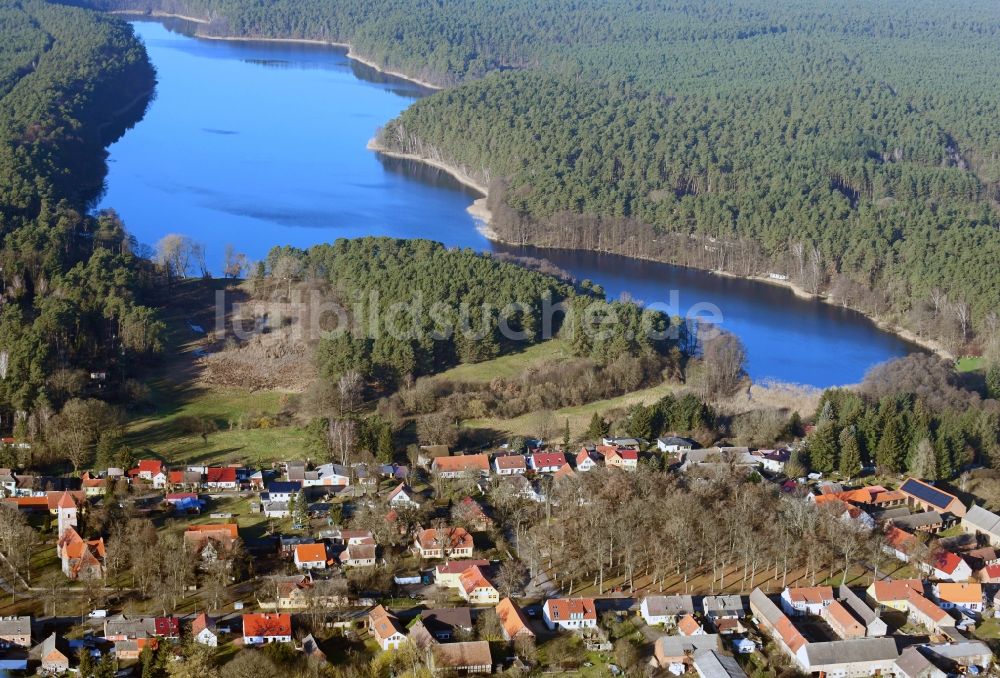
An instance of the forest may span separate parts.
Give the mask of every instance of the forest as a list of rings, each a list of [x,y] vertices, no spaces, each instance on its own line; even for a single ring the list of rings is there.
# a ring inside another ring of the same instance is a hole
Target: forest
[[[380,133],[384,147],[446,159],[489,185],[495,232],[512,243],[606,250],[750,276],[780,273],[804,289],[945,343],[952,351],[981,351],[997,335],[1000,282],[995,265],[1000,251],[997,208],[1000,141],[996,138],[999,7],[984,0],[954,4],[898,0],[875,4],[846,0],[820,5],[800,0],[748,0],[696,3],[662,0],[625,4],[618,0],[437,2],[188,0],[75,0],[79,4],[110,10],[171,11],[204,18],[200,31],[217,35],[301,37],[351,43],[355,52],[384,66],[452,88],[419,101]]]
[[[605,366],[625,359],[646,360],[651,366],[642,376],[659,373],[667,359],[679,360],[678,351],[692,351],[688,328],[664,315],[629,303],[605,301],[602,290],[585,281],[576,283],[470,250],[449,249],[433,241],[365,237],[302,249],[275,247],[257,267],[252,282],[257,292],[290,296],[293,284],[303,283],[320,290],[344,310],[344,315],[318,329],[317,354],[320,375],[335,381],[348,373],[357,373],[365,382],[391,390],[418,376],[433,374],[458,364],[485,361],[559,335],[570,338],[572,351],[577,356]]]
[[[146,299],[152,272],[136,253],[137,247],[113,212],[86,215],[90,203],[101,191],[106,169],[104,148],[141,112],[152,93],[156,76],[130,26],[94,13],[35,0],[0,2],[0,19],[5,39],[0,46],[0,369],[0,424],[22,437],[39,432],[68,400],[97,391],[110,384],[123,385],[127,367],[136,358],[158,350],[162,326]]]

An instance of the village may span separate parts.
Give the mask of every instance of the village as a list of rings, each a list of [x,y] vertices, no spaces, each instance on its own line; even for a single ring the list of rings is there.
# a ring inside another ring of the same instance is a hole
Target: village
[[[336,664],[375,662],[389,675],[401,667],[419,667],[433,675],[552,672],[592,675],[695,675],[714,678],[753,675],[889,676],[924,678],[990,673],[1000,604],[1000,516],[918,478],[902,478],[895,486],[786,477],[789,449],[699,448],[693,441],[673,435],[653,441],[608,437],[571,451],[530,439],[522,452],[501,447],[488,453],[453,454],[446,446],[422,446],[414,466],[317,464],[293,459],[264,469],[233,465],[173,467],[158,459],[140,459],[133,468],[83,472],[81,477],[37,478],[1,469],[0,586],[8,593],[0,623],[0,669],[53,675],[105,666],[121,675],[190,655],[193,648],[233,657],[263,647],[270,663],[312,667],[317,676]],[[535,507],[524,515],[554,522],[553,512],[588,506],[589,496],[560,491],[587,476],[606,485],[635,482],[653,467],[694,485],[740,479],[800,508],[830,517],[845,541],[859,540],[842,567],[824,564],[798,572],[754,565],[704,578],[649,579],[638,586],[634,576],[570,581],[545,567],[552,553],[529,554],[528,533],[519,506]],[[17,549],[35,554],[21,565]]]

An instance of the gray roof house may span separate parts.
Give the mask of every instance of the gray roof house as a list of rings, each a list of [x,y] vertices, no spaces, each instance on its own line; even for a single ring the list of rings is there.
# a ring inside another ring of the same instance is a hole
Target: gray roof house
[[[671,623],[679,616],[687,614],[694,614],[696,610],[693,597],[689,595],[654,595],[645,597],[640,604],[640,613],[647,624],[653,625]]]
[[[1000,516],[985,509],[979,506],[972,506],[962,519],[961,524],[964,531],[971,534],[976,534],[984,536],[991,545],[1000,545]]]
[[[866,626],[866,637],[884,637],[888,631],[887,625],[875,611],[848,587],[841,585],[838,591],[838,598],[842,605],[856,618]]]
[[[686,472],[697,466],[720,466],[733,465],[739,467],[754,467],[762,465],[762,461],[750,453],[749,448],[743,447],[713,447],[684,452],[680,470]]]
[[[808,672],[847,676],[868,676],[878,672],[884,675],[892,675],[896,660],[900,657],[895,640],[891,638],[863,638],[859,639],[809,643],[804,644],[798,651],[796,656],[801,667]]]
[[[946,678],[947,674],[938,668],[926,657],[922,654],[917,646],[910,646],[903,650],[895,663],[897,676],[901,678]]]
[[[701,678],[745,678],[748,676],[732,656],[723,655],[713,649],[700,649],[695,652],[693,658],[694,667]]]
[[[702,599],[702,607],[706,615],[713,620],[725,618],[740,618],[746,615],[747,611],[746,605],[742,596],[738,595],[722,595],[718,596],[707,596]]]

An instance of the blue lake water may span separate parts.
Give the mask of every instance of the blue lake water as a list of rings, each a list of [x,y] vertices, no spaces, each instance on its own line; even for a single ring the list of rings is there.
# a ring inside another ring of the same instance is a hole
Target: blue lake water
[[[213,41],[192,38],[155,21],[134,23],[159,74],[156,96],[142,121],[110,147],[107,189],[98,207],[114,207],[140,242],[152,246],[167,233],[183,233],[204,244],[210,267],[218,273],[227,244],[257,260],[278,244],[304,247],[338,238],[371,235],[431,238],[447,245],[487,250],[509,249],[486,241],[465,209],[477,195],[441,171],[411,162],[382,157],[365,149],[375,130],[428,91],[417,85],[383,75],[346,57],[345,50],[309,45]],[[748,349],[750,374],[757,380],[772,379],[824,386],[857,382],[873,364],[913,351],[914,347],[879,329],[858,314],[794,296],[789,290],[672,266],[590,253],[530,250],[526,253],[547,258],[577,277],[599,281],[612,296],[628,293],[637,300],[670,304],[673,289],[682,314],[697,303],[712,304],[720,310],[724,327],[740,336]]]

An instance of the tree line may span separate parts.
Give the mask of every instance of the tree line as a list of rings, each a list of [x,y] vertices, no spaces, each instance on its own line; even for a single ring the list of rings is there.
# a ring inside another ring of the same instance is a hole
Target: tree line
[[[5,39],[0,48],[0,298],[0,425],[8,431],[17,426],[39,429],[68,399],[123,383],[131,363],[160,349],[162,326],[150,303],[152,271],[140,255],[139,249],[113,211],[90,216],[85,211],[101,191],[106,170],[104,147],[124,131],[147,103],[156,77],[143,48],[127,24],[82,10],[34,0],[0,5]]]

